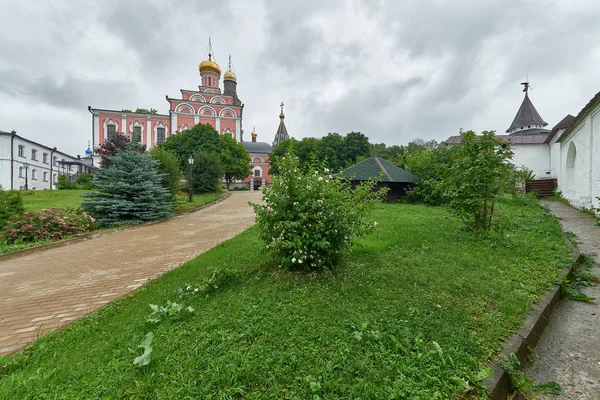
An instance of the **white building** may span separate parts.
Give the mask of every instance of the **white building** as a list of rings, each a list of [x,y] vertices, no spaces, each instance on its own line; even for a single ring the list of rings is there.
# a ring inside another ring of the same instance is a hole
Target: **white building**
[[[525,166],[533,171],[534,179],[527,184],[534,189],[556,188],[575,207],[583,209],[598,208],[600,193],[600,92],[596,94],[575,118],[570,114],[565,117],[551,130],[545,129],[547,125],[528,98],[528,83],[525,81],[525,97],[511,125],[507,130],[508,135],[498,135],[503,141],[511,143],[514,154],[512,162],[517,166]],[[452,136],[445,142],[449,144],[460,143],[460,136]]]
[[[14,131],[10,132],[0,131],[0,184],[4,190],[49,190],[54,189],[59,174],[63,173],[73,178],[83,172],[92,172],[97,168],[92,165],[92,160],[90,156],[84,158],[74,157],[50,147],[35,142],[18,135]]]

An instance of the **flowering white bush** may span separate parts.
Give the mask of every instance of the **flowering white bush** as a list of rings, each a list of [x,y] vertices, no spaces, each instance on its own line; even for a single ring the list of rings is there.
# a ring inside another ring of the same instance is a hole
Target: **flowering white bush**
[[[366,182],[352,190],[350,181],[333,177],[326,168],[321,171],[314,169],[305,174],[300,171],[298,158],[294,156],[286,156],[281,159],[278,175],[274,177],[273,184],[264,189],[265,205],[253,204],[261,237],[267,248],[276,258],[279,265],[290,269],[321,270],[333,267],[339,263],[344,251],[352,244],[352,240],[375,227],[375,223],[369,221],[370,212],[386,191],[382,190],[375,192],[373,188],[377,182]]]

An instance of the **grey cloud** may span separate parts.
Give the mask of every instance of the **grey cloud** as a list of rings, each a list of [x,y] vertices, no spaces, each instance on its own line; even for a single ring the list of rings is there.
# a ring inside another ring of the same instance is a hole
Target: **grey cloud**
[[[71,76],[58,81],[54,76],[45,75],[40,78],[32,79],[14,70],[0,71],[0,92],[14,96],[15,100],[20,99],[36,103],[44,103],[55,107],[72,109],[78,112],[84,110],[90,102],[97,102],[96,106],[101,105],[106,107],[112,104],[116,107],[115,101],[124,102],[137,98],[137,89],[134,84],[125,82],[106,80],[92,80]]]

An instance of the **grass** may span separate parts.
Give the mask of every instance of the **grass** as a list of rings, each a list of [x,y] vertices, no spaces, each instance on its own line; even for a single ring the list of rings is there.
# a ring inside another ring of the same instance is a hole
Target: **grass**
[[[477,375],[509,336],[517,331],[532,303],[559,278],[559,269],[570,261],[569,249],[562,240],[558,223],[538,206],[506,203],[499,205],[506,216],[500,219],[502,230],[488,234],[473,234],[460,229],[461,222],[447,216],[446,209],[411,205],[383,204],[376,211],[377,229],[353,248],[342,267],[327,274],[304,274],[284,271],[271,264],[259,241],[254,227],[117,301],[59,331],[44,336],[24,353],[0,360],[0,398],[46,398],[225,399],[386,398],[441,399],[486,398]],[[151,304],[166,305],[171,300],[196,309],[154,324],[147,322]],[[133,350],[150,331],[154,334],[150,364],[140,369],[132,361],[142,352]]]
[[[83,194],[91,191],[89,190],[32,190],[30,191],[21,191],[20,193],[23,199],[23,203],[25,210],[39,211],[40,210],[54,208],[67,208],[76,209],[80,207],[80,204],[83,199]]]
[[[188,202],[188,194],[180,194],[177,201],[174,209],[174,213],[177,214],[191,210],[205,205],[213,202],[221,198],[224,194],[207,194],[193,195],[193,202]]]

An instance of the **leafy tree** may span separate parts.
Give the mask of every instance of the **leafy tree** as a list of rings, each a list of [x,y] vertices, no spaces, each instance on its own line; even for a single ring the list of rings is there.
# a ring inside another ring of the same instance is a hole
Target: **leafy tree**
[[[406,155],[404,169],[419,177],[420,181],[407,193],[407,197],[411,200],[423,201],[428,204],[435,205],[443,204],[443,200],[440,182],[448,169],[451,168],[458,147],[443,144],[431,149],[424,148]]]
[[[270,156],[270,162],[271,166],[269,170],[269,175],[277,175],[279,172],[279,165],[283,157],[290,153],[291,149],[295,147],[298,142],[295,138],[290,138],[279,143],[279,145],[274,148]]]
[[[23,202],[21,194],[17,191],[5,191],[0,185],[0,229],[3,228],[7,220],[17,215],[23,214],[24,210]]]
[[[510,180],[512,166],[509,162],[513,155],[509,144],[502,144],[500,139],[496,137],[494,131],[484,131],[481,136],[477,136],[473,131],[468,131],[461,134],[461,144],[458,146],[454,160],[442,181],[442,188],[444,196],[448,199],[450,207],[456,212],[467,226],[475,230],[488,230],[491,226],[495,203],[498,196]]]
[[[372,147],[369,143],[368,138],[363,134],[359,132],[349,132],[344,138],[343,147],[345,166],[344,164],[343,168],[347,168],[357,163],[360,156],[367,156],[371,153]]]
[[[107,156],[108,163],[100,168],[95,182],[99,192],[86,194],[87,199],[82,202],[82,208],[95,217],[99,226],[111,226],[123,224],[135,224],[164,218],[170,215],[172,205],[169,201],[169,194],[162,184],[163,175],[158,171],[157,163],[147,155],[141,153],[141,145],[134,143],[129,143],[126,151],[118,151],[115,155]]]
[[[220,182],[223,172],[219,163],[219,154],[215,152],[210,152],[210,153],[199,150],[194,154],[193,175],[193,189],[194,193],[202,194],[207,193],[214,193],[220,191]]]
[[[236,142],[233,138],[228,135],[220,135],[220,163],[224,176],[228,191],[231,183],[234,179],[244,179],[250,175],[250,158],[247,151],[242,144]]]
[[[135,113],[144,114],[149,114],[153,115],[158,114],[158,112],[157,110],[152,108],[148,109],[142,108],[137,108],[135,112]]]
[[[344,138],[340,134],[333,132],[335,133],[329,133],[321,139],[321,150],[322,160],[327,164],[329,169],[336,173],[344,169],[345,163],[346,165],[344,154],[339,150],[343,148]]]
[[[191,154],[195,154],[199,151],[207,153],[218,153],[220,141],[218,132],[209,124],[198,124],[190,129],[171,136],[158,146],[174,154],[178,158],[181,170],[186,171],[188,167],[188,159]]]
[[[163,175],[161,180],[162,186],[166,189],[169,194],[169,199],[174,202],[179,191],[182,175],[179,161],[175,155],[161,147],[154,147],[149,153],[150,157],[157,162],[158,169]]]
[[[110,166],[110,156],[114,156],[117,152],[122,151],[128,151],[131,140],[124,133],[118,133],[110,140],[105,141],[100,147],[98,151],[101,157],[101,166]],[[146,145],[141,145],[136,147],[140,153],[144,153],[146,149]]]

